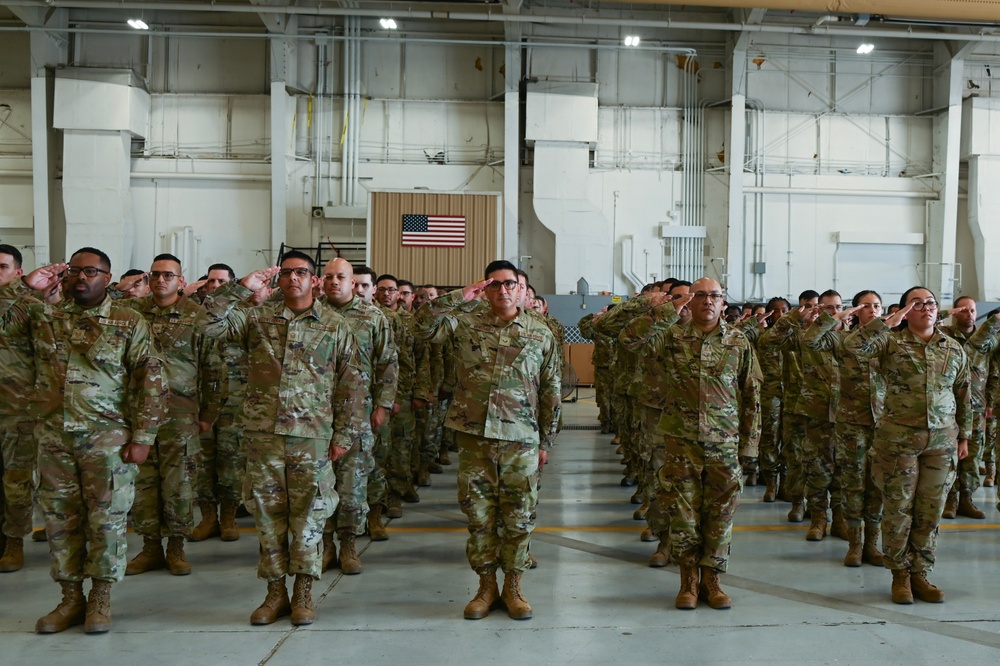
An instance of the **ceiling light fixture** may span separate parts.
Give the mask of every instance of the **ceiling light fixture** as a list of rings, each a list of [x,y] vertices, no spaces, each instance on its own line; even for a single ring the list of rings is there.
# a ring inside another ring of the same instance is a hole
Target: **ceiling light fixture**
[[[866,55],[872,53],[875,48],[873,44],[867,43],[862,43],[857,49],[857,53],[862,55]]]
[[[627,46],[632,47],[638,46],[640,43],[640,37],[633,35],[627,35],[624,40],[624,44]]]
[[[132,18],[127,20],[128,25],[134,29],[139,30],[148,30],[149,26],[141,19],[136,18]]]
[[[393,30],[397,29],[397,25],[394,19],[390,18],[382,18],[379,22],[382,28],[388,30]]]

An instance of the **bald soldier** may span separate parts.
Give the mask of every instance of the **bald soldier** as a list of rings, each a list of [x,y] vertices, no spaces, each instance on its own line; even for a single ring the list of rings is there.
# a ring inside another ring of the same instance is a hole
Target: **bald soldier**
[[[689,293],[677,301],[658,302],[645,316],[654,322],[677,319],[678,306],[689,305],[691,321],[666,328],[649,339],[648,354],[655,354],[666,367],[665,408],[658,426],[664,437],[665,461],[658,474],[658,501],[670,507],[670,557],[681,569],[681,586],[674,605],[680,609],[694,609],[700,596],[714,609],[730,608],[732,599],[721,589],[719,575],[727,570],[734,517],[742,480],[738,452],[756,447],[760,432],[760,372],[752,347],[744,334],[721,319],[724,297],[719,283],[707,277],[692,283]],[[702,572],[699,586],[698,567]]]
[[[327,262],[323,272],[323,290],[326,304],[347,319],[358,345],[362,376],[368,389],[364,399],[367,421],[363,424],[360,438],[337,458],[334,468],[340,503],[335,516],[328,521],[324,536],[324,568],[336,560],[337,550],[333,541],[333,530],[337,533],[341,543],[339,562],[342,572],[351,576],[362,572],[362,564],[355,548],[355,538],[364,532],[367,517],[372,540],[388,539],[381,519],[387,500],[385,479],[375,466],[374,454],[375,438],[373,433],[383,426],[394,404],[398,371],[397,355],[393,344],[390,323],[378,307],[370,304],[354,293],[354,271],[350,263],[340,257]],[[374,473],[374,482],[369,480]]]

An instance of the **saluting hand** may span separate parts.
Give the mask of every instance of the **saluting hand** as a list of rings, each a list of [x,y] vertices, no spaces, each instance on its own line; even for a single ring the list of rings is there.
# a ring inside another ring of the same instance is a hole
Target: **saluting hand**
[[[900,324],[904,320],[906,316],[913,308],[917,301],[909,302],[904,308],[902,308],[887,318],[886,318],[884,323],[890,328],[894,328]]]
[[[68,264],[62,263],[57,263],[39,268],[31,272],[23,278],[23,282],[27,287],[36,291],[47,291],[62,281],[64,272],[68,268]]]
[[[861,305],[849,307],[837,312],[832,315],[836,320],[843,322],[847,322],[852,315],[868,306],[867,304],[861,304]]]
[[[487,278],[487,279],[465,287],[462,291],[463,297],[465,301],[471,301],[475,299],[484,291],[487,286],[493,282],[493,278]]]
[[[141,282],[145,280],[148,276],[148,272],[122,278],[117,284],[116,287],[117,291],[125,292],[137,286]]]
[[[670,301],[677,313],[678,313],[694,299],[694,293],[688,293],[677,296]]]
[[[190,297],[196,293],[207,283],[207,279],[203,280],[199,280],[193,283],[185,285],[182,290],[184,295]]]
[[[276,266],[252,272],[248,275],[239,281],[241,285],[254,292],[258,292],[265,288],[269,287],[270,281],[281,269]]]

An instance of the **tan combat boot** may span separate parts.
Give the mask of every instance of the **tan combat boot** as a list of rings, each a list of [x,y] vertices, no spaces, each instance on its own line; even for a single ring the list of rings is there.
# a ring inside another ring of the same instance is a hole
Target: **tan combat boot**
[[[986,464],[985,475],[982,485],[985,487],[992,487],[995,485],[996,473],[996,467],[995,463],[991,462]]]
[[[914,596],[922,601],[930,603],[942,603],[945,599],[945,593],[939,588],[928,581],[926,572],[922,571],[910,572],[910,588]]]
[[[772,503],[776,501],[777,495],[777,480],[775,474],[767,473],[764,474],[766,487],[762,498],[764,503]]]
[[[417,486],[422,487],[430,487],[431,485],[430,473],[426,463],[423,463],[419,466],[416,477],[417,481]]]
[[[641,506],[634,511],[633,516],[633,520],[639,520],[637,521],[645,520],[649,509],[649,501],[644,501]]]
[[[0,572],[14,572],[19,570],[24,566],[23,537],[7,537],[4,547],[2,557],[0,557]]]
[[[337,550],[333,532],[324,531],[322,542],[323,546],[322,561],[322,567],[321,571],[326,571],[334,567],[337,562]]]
[[[342,531],[339,533],[340,539],[340,552],[339,559],[341,571],[347,575],[356,575],[362,573],[363,568],[362,563],[356,551],[355,544],[356,538],[354,534],[347,531]]]
[[[669,548],[667,534],[661,535],[660,542],[655,552],[649,557],[648,566],[654,568],[661,568],[666,566],[670,563]]]
[[[640,539],[643,542],[654,542],[659,540],[658,535],[654,534],[651,528],[647,527],[641,532]]]
[[[913,593],[911,587],[911,580],[910,571],[906,569],[893,569],[892,574],[891,601],[896,604],[907,605],[913,603]]]
[[[520,585],[521,577],[521,572],[511,572],[505,573],[505,577],[503,589],[501,593],[501,599],[507,609],[509,618],[517,620],[524,620],[532,618],[532,609],[522,594]]]
[[[480,580],[479,587],[476,594],[473,598],[466,606],[464,610],[464,618],[470,620],[476,620],[484,618],[489,615],[490,611],[497,606],[500,596],[497,580],[495,572],[487,574],[480,574]]]
[[[706,600],[711,608],[716,609],[727,609],[732,607],[732,599],[721,589],[719,576],[719,572],[709,567],[701,567],[701,582],[699,591],[702,599]]]
[[[811,523],[806,535],[806,541],[821,541],[826,536],[827,518],[825,509],[813,509],[811,512]]]
[[[184,538],[180,536],[170,536],[168,542],[165,560],[170,574],[177,576],[187,575],[191,573],[192,568],[190,564],[186,559],[184,549]]]
[[[291,603],[291,624],[298,626],[312,624],[315,620],[316,616],[315,607],[312,600],[311,593],[313,580],[310,575],[301,574],[297,574],[293,586],[293,591]]]
[[[99,579],[92,579],[92,585],[86,607],[86,614],[84,630],[86,634],[97,634],[109,632],[111,625],[111,611],[110,594],[112,582]]]
[[[237,541],[240,537],[240,533],[236,518],[238,507],[238,502],[227,500],[222,502],[219,522],[220,534],[221,540],[227,542]]]
[[[279,618],[291,614],[291,607],[285,582],[285,576],[267,582],[267,594],[263,603],[251,614],[251,625],[266,625],[271,624]]]
[[[36,623],[35,632],[42,634],[48,634],[61,632],[73,626],[84,624],[87,612],[87,604],[83,593],[82,582],[72,581],[59,581],[62,591],[62,600],[53,611],[39,619]]]
[[[943,511],[942,518],[953,519],[956,517],[958,509],[958,492],[954,487],[948,494]]]
[[[132,575],[141,574],[150,571],[166,568],[167,564],[165,559],[161,541],[160,539],[145,537],[142,551],[127,564],[125,575]]]
[[[397,519],[402,517],[403,513],[402,509],[401,498],[393,493],[390,493],[388,500],[388,505],[386,514],[389,519]]]
[[[188,539],[193,542],[199,542],[211,538],[220,537],[220,526],[215,502],[200,501],[197,503],[201,514],[201,521],[192,531]]]
[[[675,608],[683,610],[694,610],[697,606],[699,588],[698,581],[698,571],[696,565],[680,565],[680,589],[675,599]]]
[[[382,505],[371,506],[367,517],[369,533],[372,541],[385,541],[389,539],[382,517]]]
[[[883,557],[878,548],[878,540],[880,528],[878,524],[870,526],[866,524],[864,531],[864,543],[862,557],[862,561],[875,566],[883,567]]]
[[[792,500],[792,506],[787,515],[788,522],[801,522],[804,520],[805,512],[804,501],[800,498]]]
[[[433,460],[426,463],[428,471],[432,474],[442,474],[444,470],[441,464]]]
[[[442,449],[438,459],[439,464],[443,466],[451,466],[452,462],[448,453],[446,449]]]
[[[787,476],[783,474],[777,474],[777,492],[776,494],[777,500],[784,502],[793,502],[789,492],[787,481]]]
[[[842,508],[836,505],[832,510],[832,517],[830,535],[849,541],[849,529]]]
[[[984,519],[986,514],[974,504],[970,493],[966,492],[960,492],[960,499],[957,508],[957,515],[977,519]]]
[[[844,566],[849,567],[861,567],[863,556],[862,531],[860,527],[855,528],[849,528],[848,536],[849,548],[844,560]]]

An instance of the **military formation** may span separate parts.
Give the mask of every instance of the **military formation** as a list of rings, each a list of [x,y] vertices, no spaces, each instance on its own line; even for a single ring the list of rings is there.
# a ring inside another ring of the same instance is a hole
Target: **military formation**
[[[3,422],[0,572],[16,572],[24,566],[24,539],[47,540],[61,602],[35,624],[38,633],[56,633],[81,624],[88,634],[111,629],[111,588],[126,577],[160,569],[181,577],[193,571],[184,544],[209,539],[238,540],[240,514],[252,516],[259,545],[257,573],[267,589],[249,621],[264,626],[287,616],[295,626],[315,622],[312,586],[327,569],[362,574],[357,538],[387,541],[386,519],[398,519],[457,453],[458,503],[468,520],[467,558],[480,583],[463,616],[479,620],[500,606],[517,621],[533,617],[522,575],[538,563],[530,548],[542,471],[560,430],[565,331],[517,267],[503,260],[488,264],[480,281],[452,290],[411,282],[336,258],[319,268],[306,253],[286,252],[278,265],[238,279],[229,265],[213,264],[201,279],[189,281],[177,256],[157,255],[148,271],[130,270],[114,283],[110,259],[98,248],[82,247],[68,261],[23,273],[19,251],[0,244],[0,418]],[[638,297],[579,320],[580,334],[593,341],[600,429],[613,436],[624,465],[622,486],[633,487],[634,518],[647,524],[640,538],[657,544],[648,565],[680,567],[676,608],[730,608],[732,600],[720,584],[729,562],[734,518],[743,484],[763,483],[765,502],[788,501],[793,523],[810,517],[809,542],[834,534],[849,542],[844,565],[875,564],[891,569],[893,602],[943,601],[944,593],[928,581],[941,517],[985,517],[971,500],[980,483],[995,484],[993,407],[1000,394],[1000,314],[977,328],[974,300],[958,299],[945,327],[934,294],[919,287],[906,292],[896,313],[883,317],[879,294],[862,291],[847,308],[835,291],[803,293],[794,309],[784,298],[729,314],[722,284],[706,278],[649,284]],[[140,553],[127,554],[127,527],[144,539]],[[46,528],[31,533],[34,509],[40,509]]]

